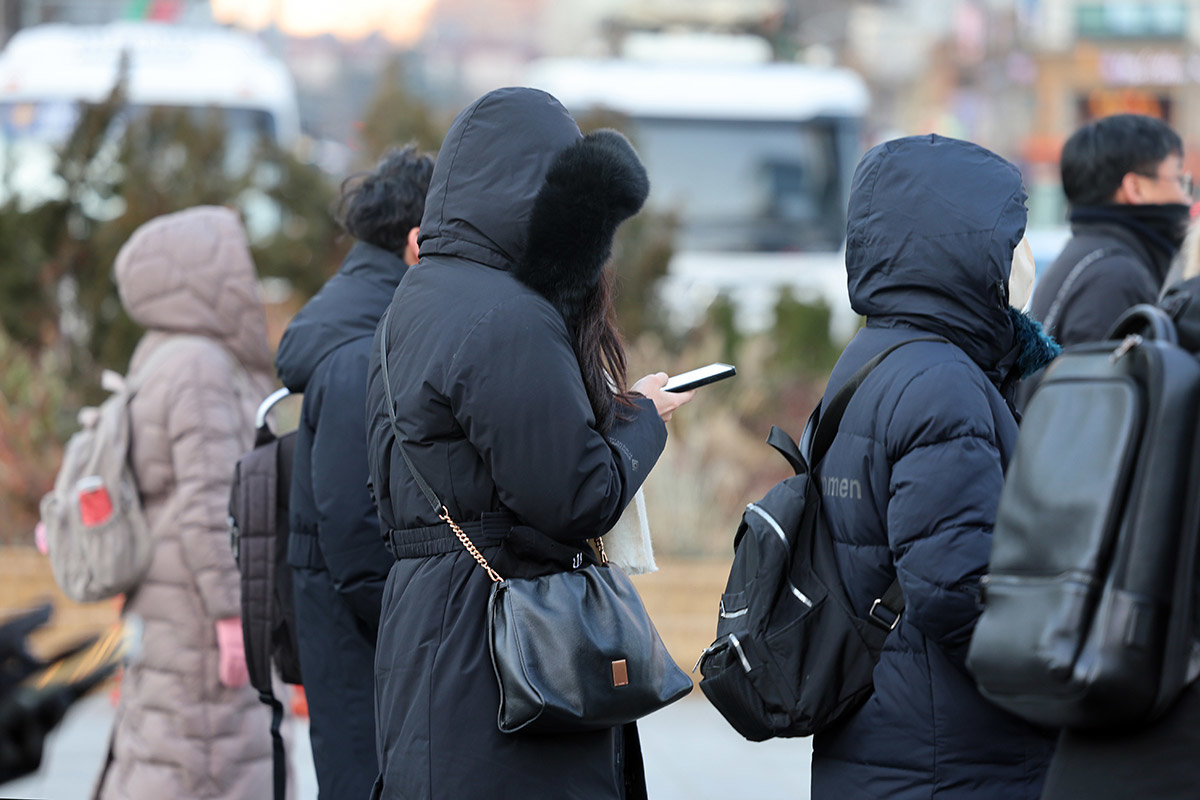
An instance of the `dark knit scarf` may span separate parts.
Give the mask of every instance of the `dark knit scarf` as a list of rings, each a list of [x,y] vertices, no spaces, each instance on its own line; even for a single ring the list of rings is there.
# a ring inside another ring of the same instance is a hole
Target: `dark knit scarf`
[[[1082,206],[1072,209],[1068,219],[1073,223],[1106,223],[1119,225],[1130,230],[1143,241],[1159,250],[1169,258],[1174,256],[1182,244],[1190,218],[1190,206],[1179,203],[1137,205],[1129,204],[1112,204],[1097,206]]]

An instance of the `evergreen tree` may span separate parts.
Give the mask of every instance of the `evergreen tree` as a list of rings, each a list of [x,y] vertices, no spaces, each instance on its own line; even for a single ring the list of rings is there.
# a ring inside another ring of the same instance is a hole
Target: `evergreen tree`
[[[806,376],[828,375],[840,354],[840,349],[832,339],[830,333],[831,309],[825,300],[804,301],[798,300],[790,286],[780,290],[775,309],[775,318],[771,333],[774,349],[772,361],[775,370],[784,374],[796,372]]]
[[[159,108],[135,114],[126,107],[120,82],[103,103],[82,106],[77,125],[59,153],[54,179],[63,187],[60,197],[25,210],[15,198],[0,209],[0,232],[12,232],[0,241],[0,258],[5,263],[0,300],[0,323],[16,340],[37,349],[50,346],[64,352],[72,378],[91,383],[100,366],[123,369],[140,331],[122,312],[111,275],[115,254],[138,226],[157,216],[201,204],[221,204],[239,208],[248,220],[255,215],[268,218],[267,233],[251,243],[260,276],[285,278],[307,296],[317,289],[337,265],[344,250],[329,212],[335,189],[321,172],[266,140],[242,154],[232,152],[220,112]]]
[[[362,121],[359,136],[363,146],[361,166],[365,168],[374,163],[391,147],[414,142],[420,149],[435,152],[439,149],[450,122],[440,119],[434,111],[412,91],[402,57],[396,57],[390,61],[383,71]]]
[[[76,409],[102,399],[98,373],[105,367],[124,371],[141,330],[123,313],[111,274],[117,252],[137,227],[153,217],[201,204],[223,204],[240,209],[247,221],[267,219],[251,242],[260,277],[282,277],[306,296],[315,291],[338,266],[346,248],[330,212],[336,187],[317,169],[268,141],[232,152],[221,112],[168,109],[133,110],[126,106],[122,79],[102,103],[81,105],[76,128],[60,148],[51,180],[52,198],[32,205],[7,190],[0,219],[0,376],[0,497],[8,516],[0,522],[0,541],[19,536],[36,516],[36,498],[52,484],[61,445],[75,428]]]

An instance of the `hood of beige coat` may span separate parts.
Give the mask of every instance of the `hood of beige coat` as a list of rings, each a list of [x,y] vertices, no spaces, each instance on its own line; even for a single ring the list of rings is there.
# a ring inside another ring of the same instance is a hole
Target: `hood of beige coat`
[[[256,273],[245,231],[236,212],[220,206],[200,206],[155,218],[139,227],[118,252],[114,267],[115,279],[123,306],[135,321],[149,330],[209,336],[224,343],[248,369],[256,371],[270,370],[271,358],[267,342],[265,311],[258,295]]]

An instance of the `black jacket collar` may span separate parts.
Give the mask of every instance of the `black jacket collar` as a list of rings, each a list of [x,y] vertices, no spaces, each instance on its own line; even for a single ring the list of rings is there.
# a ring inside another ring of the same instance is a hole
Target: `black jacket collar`
[[[324,357],[346,343],[359,338],[371,337],[398,284],[408,268],[403,260],[391,252],[364,242],[358,242],[351,249],[339,270],[295,316],[282,337],[275,362],[280,381],[294,392],[303,392],[316,367]]]

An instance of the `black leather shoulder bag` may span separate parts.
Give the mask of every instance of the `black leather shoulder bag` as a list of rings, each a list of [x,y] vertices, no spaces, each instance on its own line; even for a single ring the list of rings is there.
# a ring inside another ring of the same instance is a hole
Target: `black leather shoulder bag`
[[[439,518],[444,521],[492,581],[487,610],[487,630],[491,659],[499,686],[498,728],[503,732],[553,733],[603,729],[629,723],[686,696],[692,689],[692,680],[673,662],[628,575],[607,561],[599,534],[592,539],[601,562],[582,561],[577,568],[534,577],[502,578],[455,521],[410,459],[397,423],[388,370],[387,321],[385,314],[380,335],[381,367],[392,431],[408,469]]]

